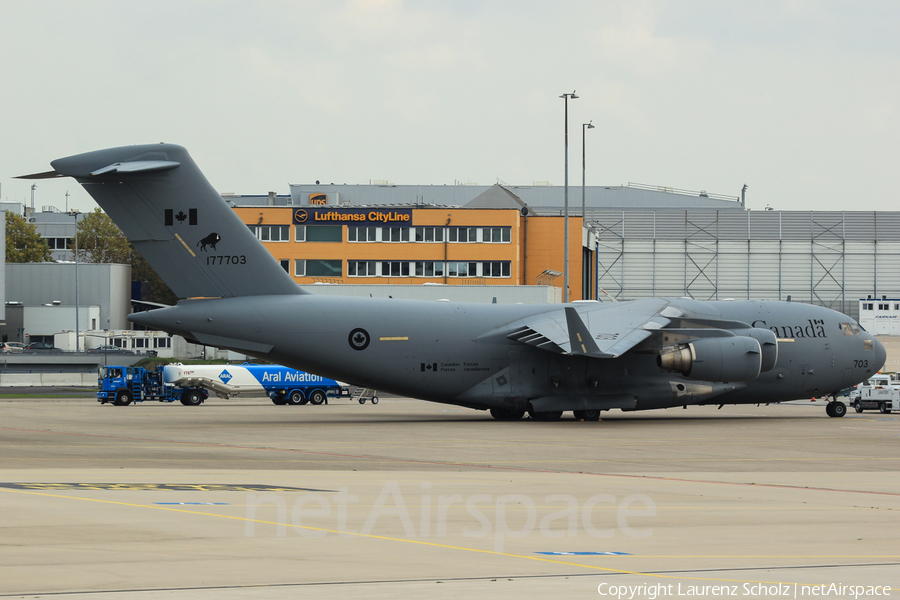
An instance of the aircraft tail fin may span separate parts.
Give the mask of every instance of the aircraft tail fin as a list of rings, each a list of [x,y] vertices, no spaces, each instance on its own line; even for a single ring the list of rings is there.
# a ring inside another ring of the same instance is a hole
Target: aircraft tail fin
[[[55,160],[51,164],[58,175],[74,177],[106,212],[179,298],[204,297],[225,297],[304,293],[209,183],[184,147],[168,144],[155,144],[123,147],[96,151]]]

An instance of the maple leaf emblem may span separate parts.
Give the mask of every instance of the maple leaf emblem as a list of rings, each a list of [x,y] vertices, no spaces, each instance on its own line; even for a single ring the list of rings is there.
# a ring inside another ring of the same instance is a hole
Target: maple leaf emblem
[[[368,332],[361,328],[357,328],[350,332],[348,339],[349,345],[355,350],[361,351],[366,349],[369,345],[370,340]]]
[[[176,216],[175,214],[175,219],[180,223],[182,223],[187,219],[187,215],[182,211],[178,211],[180,212]]]

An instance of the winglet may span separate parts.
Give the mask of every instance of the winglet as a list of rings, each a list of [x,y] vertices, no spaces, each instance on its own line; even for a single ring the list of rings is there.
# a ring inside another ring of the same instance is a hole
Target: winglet
[[[610,355],[600,352],[600,351],[590,334],[587,328],[575,309],[572,307],[565,307],[565,311],[568,327],[570,339],[570,353],[575,354],[602,357],[606,357]]]

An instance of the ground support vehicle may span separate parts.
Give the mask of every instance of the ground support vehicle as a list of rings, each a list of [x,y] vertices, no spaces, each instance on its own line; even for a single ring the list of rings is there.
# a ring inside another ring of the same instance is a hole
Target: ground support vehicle
[[[110,366],[101,366],[98,370],[98,386],[97,399],[101,404],[110,403],[117,406],[124,406],[136,402],[155,400],[162,402],[172,402],[179,400],[183,405],[196,406],[201,404],[208,398],[208,392],[204,389],[196,387],[180,387],[164,383],[162,368],[151,370],[138,367]]]
[[[888,414],[894,411],[900,411],[900,382],[895,377],[888,374],[878,374],[857,385],[855,394],[851,400],[851,404],[858,414],[866,410],[878,410],[883,414]]]
[[[361,392],[357,399],[360,404],[365,404],[368,399],[372,404],[378,404],[379,400],[376,390],[369,388],[364,388]]]
[[[164,383],[182,387],[200,387],[214,391],[217,396],[224,398],[240,394],[264,393],[277,405],[302,405],[307,404],[320,405],[326,403],[329,397],[350,396],[349,386],[334,380],[278,365],[262,365],[246,363],[239,365],[184,365],[176,363],[164,366]]]

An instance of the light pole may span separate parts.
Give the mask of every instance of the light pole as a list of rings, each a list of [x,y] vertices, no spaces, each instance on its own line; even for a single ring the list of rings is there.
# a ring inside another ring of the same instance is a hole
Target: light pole
[[[587,124],[583,124],[583,146],[582,151],[583,166],[582,189],[582,210],[581,212],[583,227],[586,216],[586,203],[585,198],[586,182],[586,155],[585,148],[586,144],[585,140],[586,136],[586,130],[594,128],[591,121]],[[588,290],[588,299],[590,299],[590,290],[589,279],[582,287]]]
[[[596,128],[592,125],[592,121],[587,124],[583,124],[583,150],[582,154],[583,162],[582,194],[582,211],[581,213],[583,218],[586,216],[585,195],[586,166],[585,137],[586,130]]]
[[[569,98],[575,99],[578,98],[573,89],[573,93],[565,93],[559,97],[564,99],[565,111],[565,163],[564,186],[564,284],[563,297],[564,303],[569,303],[569,226],[568,203],[568,115],[567,104]]]
[[[75,263],[75,304],[76,336],[76,352],[80,353],[81,349],[79,337],[80,333],[79,310],[79,296],[78,273],[78,249],[77,212],[74,212],[76,226],[75,233],[75,243],[74,247]]]

